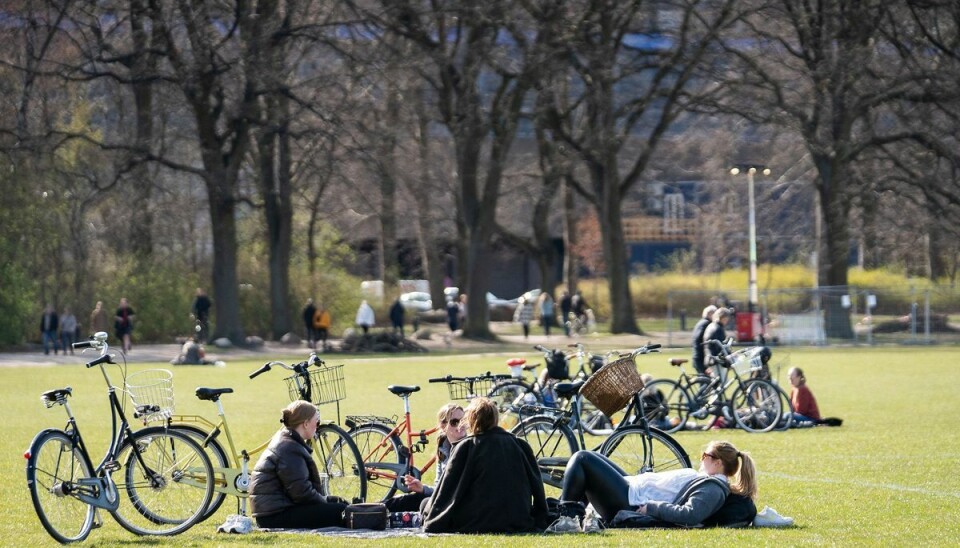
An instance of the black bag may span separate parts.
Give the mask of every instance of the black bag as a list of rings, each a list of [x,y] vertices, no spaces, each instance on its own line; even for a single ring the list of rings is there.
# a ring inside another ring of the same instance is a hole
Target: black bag
[[[348,505],[344,510],[342,515],[344,526],[351,529],[363,529],[382,530],[386,529],[388,522],[388,514],[386,506],[382,503],[357,503]]]
[[[568,363],[565,354],[560,350],[553,350],[550,357],[547,361],[547,370],[550,378],[558,380],[565,380],[570,378],[569,375]]]

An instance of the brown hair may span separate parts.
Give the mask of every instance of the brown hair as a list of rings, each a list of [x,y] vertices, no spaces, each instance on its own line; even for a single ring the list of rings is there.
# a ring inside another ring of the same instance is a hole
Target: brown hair
[[[439,408],[437,415],[438,426],[442,429],[443,425],[449,420],[454,411],[458,410],[463,411],[463,407],[461,405],[454,403],[449,403]],[[436,453],[438,461],[443,461],[446,457],[440,450],[441,447],[446,439],[446,435],[442,433],[438,435],[437,444],[437,451]]]
[[[799,378],[799,384],[801,385],[805,384],[806,379],[802,369],[798,367],[793,367],[790,371],[795,371],[797,375]],[[789,371],[788,374],[789,376]]]
[[[484,397],[480,397],[473,400],[465,410],[464,420],[466,420],[468,432],[473,435],[481,434],[488,431],[497,426],[499,419],[499,411],[496,405],[490,400]]]
[[[707,445],[705,452],[717,456],[721,462],[724,474],[730,479],[732,492],[755,499],[758,492],[758,487],[754,462],[748,453],[740,451],[727,441],[714,441]]]
[[[285,408],[282,411],[281,423],[289,429],[293,429],[311,419],[319,413],[318,409],[315,405],[307,401],[300,400],[292,402]]]

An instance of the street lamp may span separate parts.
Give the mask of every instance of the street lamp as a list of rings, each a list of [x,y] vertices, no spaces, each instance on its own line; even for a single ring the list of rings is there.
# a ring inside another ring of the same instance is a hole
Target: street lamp
[[[742,170],[747,173],[748,187],[749,267],[749,279],[748,283],[749,289],[748,312],[755,312],[759,303],[757,279],[756,223],[755,204],[754,175],[759,169],[764,175],[768,175],[772,172],[766,166],[758,164],[737,164],[729,171],[733,175],[738,175]]]

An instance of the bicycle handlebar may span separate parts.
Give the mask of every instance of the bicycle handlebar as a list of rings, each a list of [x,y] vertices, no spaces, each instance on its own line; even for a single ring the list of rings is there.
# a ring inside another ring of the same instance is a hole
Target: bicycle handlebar
[[[84,341],[73,343],[72,346],[75,349],[80,349],[89,348],[93,346],[93,341]]]
[[[111,360],[112,356],[108,354],[105,354],[91,361],[86,363],[86,367],[89,368],[99,365],[103,363],[116,363]]]
[[[270,370],[272,362],[268,362],[258,369],[249,375],[249,378],[252,379]]]

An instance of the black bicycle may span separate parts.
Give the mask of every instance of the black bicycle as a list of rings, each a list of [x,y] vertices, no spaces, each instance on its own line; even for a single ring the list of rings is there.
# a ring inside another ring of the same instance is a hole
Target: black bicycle
[[[68,387],[50,390],[41,394],[45,407],[64,406],[68,419],[65,429],[45,429],[36,435],[25,455],[27,483],[35,510],[43,526],[51,536],[63,544],[86,539],[90,530],[103,524],[97,513],[101,509],[108,511],[122,527],[137,535],[174,535],[187,530],[201,518],[213,495],[212,466],[200,445],[183,433],[159,426],[133,431],[105,367],[116,363],[108,352],[107,333],[97,332],[92,340],[75,343],[74,348],[92,348],[100,351],[100,356],[86,364],[87,369],[98,366],[107,384],[112,418],[111,443],[100,463],[94,467],[68,401],[73,389]],[[160,403],[137,405],[137,414],[173,412]],[[120,370],[126,384],[127,377],[125,365]]]
[[[587,380],[557,383],[554,388],[559,396],[570,400],[571,404],[566,410],[540,406],[522,406],[520,412],[527,415],[511,432],[526,440],[534,451],[545,487],[560,490],[568,458],[576,451],[588,448],[584,435],[585,429],[581,418],[583,399],[589,399],[604,413],[618,413],[625,408],[624,418],[604,441],[592,449],[608,457],[630,474],[664,471],[692,466],[689,456],[680,444],[668,434],[650,425],[641,411],[640,392],[642,385],[633,360],[635,356],[657,351],[660,345],[646,345],[635,350],[628,356],[606,364]]]
[[[676,358],[670,360],[671,365],[681,368],[679,380],[661,379],[653,381],[644,387],[641,400],[644,414],[650,422],[668,432],[705,429],[722,417],[727,424],[734,424],[748,432],[766,432],[776,428],[782,417],[782,390],[771,382],[761,378],[743,379],[739,374],[751,371],[759,357],[730,352],[730,343],[712,340],[703,344],[713,346],[712,375],[688,375],[682,365],[689,360]]]

